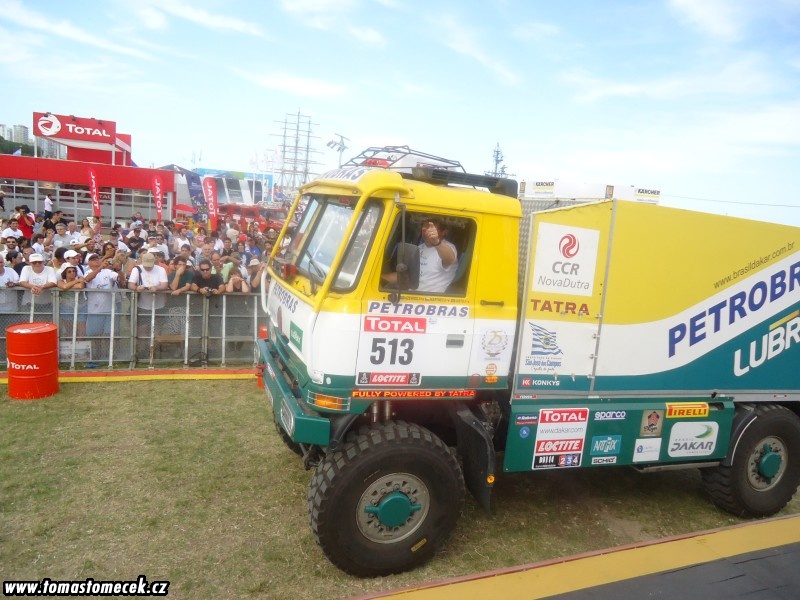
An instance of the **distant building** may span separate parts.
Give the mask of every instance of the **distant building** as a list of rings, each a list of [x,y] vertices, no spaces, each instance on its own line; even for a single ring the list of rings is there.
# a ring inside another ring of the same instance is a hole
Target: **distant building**
[[[12,126],[12,134],[11,141],[18,143],[27,144],[31,144],[30,131],[28,127],[24,125],[17,124]]]
[[[47,138],[37,137],[38,156],[45,158],[67,159],[67,146],[55,142]]]

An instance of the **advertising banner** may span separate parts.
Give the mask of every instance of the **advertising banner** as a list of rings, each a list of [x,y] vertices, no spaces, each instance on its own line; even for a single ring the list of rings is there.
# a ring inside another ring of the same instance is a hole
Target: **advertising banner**
[[[93,208],[93,215],[98,218],[101,216],[99,188],[97,181],[97,176],[95,170],[90,167],[88,171],[89,177],[90,195]]]
[[[217,198],[217,187],[215,179],[212,177],[206,177],[203,181],[203,192],[207,207],[208,212],[209,232],[215,230],[217,226],[218,209]]]
[[[155,206],[156,206],[157,220],[160,224],[163,220],[163,190],[161,178],[159,175],[154,175],[152,182],[152,190]]]
[[[107,145],[114,146],[116,138],[116,123],[112,121],[61,115],[51,113],[33,112],[33,130],[35,136],[45,137],[57,140],[69,140],[87,143],[88,146]]]

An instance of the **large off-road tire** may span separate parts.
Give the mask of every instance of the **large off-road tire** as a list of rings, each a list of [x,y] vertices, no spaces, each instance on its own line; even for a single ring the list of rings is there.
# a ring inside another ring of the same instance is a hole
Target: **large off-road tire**
[[[739,517],[761,517],[773,515],[782,509],[791,499],[800,484],[800,418],[786,408],[771,404],[761,404],[754,408],[756,417],[747,427],[736,444],[731,465],[701,470],[704,487],[714,503],[721,508]]]
[[[327,454],[317,467],[308,490],[309,518],[316,540],[330,561],[345,572],[362,577],[381,576],[410,570],[428,561],[450,536],[460,515],[464,501],[464,479],[457,459],[441,440],[423,427],[399,421],[376,425],[349,433],[341,449]]]

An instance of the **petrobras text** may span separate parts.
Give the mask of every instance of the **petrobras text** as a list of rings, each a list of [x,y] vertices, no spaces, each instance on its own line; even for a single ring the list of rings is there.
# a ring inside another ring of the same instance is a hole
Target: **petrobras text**
[[[276,285],[274,289],[275,289],[275,295],[278,299],[279,303],[286,307],[291,313],[294,313],[297,307],[298,299],[289,292],[279,285]]]
[[[443,305],[419,303],[398,303],[371,301],[368,306],[368,313],[372,313],[392,315],[422,316],[433,317],[450,317],[469,318],[469,306],[459,305]]]
[[[684,321],[668,329],[668,356],[672,357],[683,348],[691,347],[712,335],[745,319],[784,297],[787,294],[800,294],[800,261],[796,261],[786,267],[761,276],[746,289],[738,291],[707,308],[701,310]]]

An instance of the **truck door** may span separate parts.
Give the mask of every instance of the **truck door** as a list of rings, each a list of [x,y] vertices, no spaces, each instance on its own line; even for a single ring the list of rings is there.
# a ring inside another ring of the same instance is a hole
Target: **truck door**
[[[610,225],[612,215],[610,203],[585,208],[580,212],[568,210],[550,213],[534,214],[531,223],[527,271],[521,314],[514,398],[541,398],[546,395],[563,393],[586,392],[592,390],[598,340],[600,333]]]
[[[409,212],[406,216],[405,240],[418,246],[422,254],[421,271],[432,271],[422,274],[418,289],[397,292],[396,273],[396,247],[401,238],[399,215],[385,246],[377,251],[383,251],[381,273],[376,272],[362,305],[362,320],[357,362],[356,386],[360,389],[374,391],[370,397],[394,397],[421,398],[443,396],[442,390],[459,390],[467,387],[475,318],[472,295],[468,281],[477,226],[472,218]],[[437,244],[426,243],[425,230],[433,219],[438,224],[441,237]],[[446,252],[439,253],[436,248],[448,248],[455,253],[455,261],[448,263]]]

